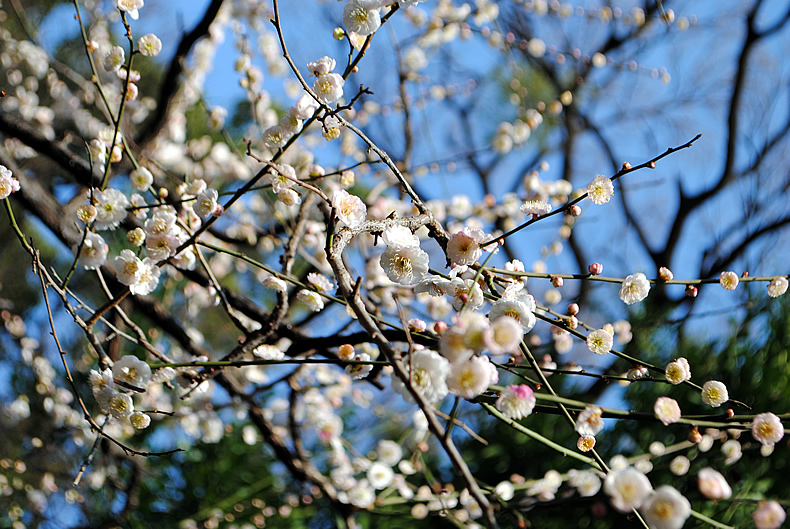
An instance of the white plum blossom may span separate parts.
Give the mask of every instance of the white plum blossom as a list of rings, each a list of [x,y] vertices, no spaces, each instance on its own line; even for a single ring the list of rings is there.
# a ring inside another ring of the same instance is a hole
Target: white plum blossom
[[[268,289],[278,292],[286,292],[287,286],[286,282],[279,278],[275,276],[270,276],[263,280],[263,286]]]
[[[687,359],[681,357],[674,361],[668,364],[665,370],[665,376],[667,381],[674,385],[680,384],[691,379],[690,367]]]
[[[527,215],[529,215],[535,218],[545,215],[551,211],[553,206],[544,200],[530,200],[521,205],[520,208],[521,212]]]
[[[492,355],[505,354],[509,354],[517,350],[520,343],[523,338],[523,328],[520,323],[513,318],[500,318],[493,320],[490,324],[489,331],[486,336],[486,346]]]
[[[532,413],[536,403],[536,399],[532,390],[528,385],[510,385],[504,388],[496,402],[496,407],[504,416],[513,420],[518,420]]]
[[[152,185],[154,178],[150,170],[142,166],[137,169],[131,171],[129,175],[131,187],[138,191],[144,192]]]
[[[386,488],[393,482],[394,474],[391,467],[380,462],[373,462],[371,465],[366,474],[368,481],[373,488],[378,490]]]
[[[622,284],[619,294],[620,299],[629,305],[640,302],[646,298],[650,289],[650,284],[644,273],[636,273],[626,277]]]
[[[651,493],[652,487],[649,480],[646,475],[630,465],[616,470],[612,464],[612,469],[606,476],[604,483],[604,491],[609,496],[613,507],[621,512],[627,513],[642,506],[643,503]]]
[[[597,435],[604,427],[604,422],[602,418],[602,409],[598,406],[590,404],[578,415],[575,426],[575,430],[579,435],[584,436],[586,435],[593,436]]]
[[[392,466],[396,465],[401,459],[403,455],[403,449],[401,445],[394,441],[384,439],[377,442],[376,452],[380,461],[385,464]]]
[[[699,471],[697,478],[699,489],[702,494],[709,499],[714,500],[731,498],[732,490],[728,483],[721,473],[707,466]]]
[[[117,380],[140,389],[144,389],[151,377],[151,367],[145,362],[132,355],[125,355],[113,365],[112,370],[113,377]]]
[[[769,412],[756,415],[752,424],[752,434],[755,439],[764,445],[768,446],[772,446],[781,440],[784,435],[784,428],[779,417]]]
[[[672,424],[678,422],[681,416],[681,410],[676,400],[668,397],[659,397],[654,404],[654,415],[665,425]]]
[[[12,193],[19,191],[20,187],[19,181],[13,176],[11,171],[6,167],[0,164],[0,200],[7,198]]]
[[[608,203],[614,192],[612,180],[602,175],[598,175],[587,187],[588,196],[593,203],[599,205]]]
[[[318,76],[313,85],[312,89],[319,101],[326,104],[332,103],[343,97],[343,88],[345,81],[339,74],[333,72]]]
[[[491,364],[487,356],[474,356],[468,360],[452,364],[450,372],[447,378],[447,386],[450,393],[466,399],[471,399],[483,393],[488,387],[491,382]]]
[[[659,487],[649,496],[640,509],[644,517],[651,529],[680,529],[691,514],[691,509],[690,502],[674,488],[668,485],[663,485]]]
[[[777,501],[769,500],[764,500],[759,502],[757,508],[752,515],[756,529],[777,529],[782,525],[786,518],[786,514],[783,508]]]
[[[373,365],[371,364],[366,364],[360,363],[358,364],[350,364],[345,367],[345,373],[353,380],[359,380],[364,378],[372,371]],[[371,359],[370,355],[366,353],[359,353],[350,359],[356,362],[369,362]]]
[[[362,199],[349,193],[346,190],[340,189],[334,192],[331,201],[332,206],[335,210],[341,225],[346,226],[352,229],[359,227],[365,220],[367,213],[367,209]]]
[[[153,259],[146,257],[142,262],[141,273],[137,282],[129,287],[131,294],[136,295],[148,295],[158,286],[161,270]]]
[[[106,407],[108,412],[115,418],[120,418],[127,417],[134,412],[134,407],[132,397],[125,393],[115,393],[107,400]]]
[[[380,27],[381,23],[380,14],[381,0],[349,0],[344,9],[343,18],[344,25],[350,30],[360,35],[365,36],[372,34]]]
[[[723,288],[727,290],[735,290],[739,283],[739,278],[737,273],[730,271],[720,273],[720,283]]]
[[[595,354],[604,355],[611,351],[613,344],[613,335],[604,329],[599,329],[589,333],[586,339],[586,343],[589,350]]]
[[[93,190],[93,204],[97,209],[97,216],[94,225],[96,230],[115,229],[126,217],[127,213],[126,209],[130,204],[126,196],[119,190],[112,188],[108,188],[103,191]]]
[[[316,61],[308,63],[307,67],[310,74],[317,77],[332,72],[336,65],[336,62],[332,57],[324,56]],[[305,94],[300,101],[305,98]]]
[[[150,416],[144,413],[139,411],[134,411],[129,417],[130,424],[137,430],[141,430],[146,428],[150,425],[151,421]]]
[[[406,227],[395,225],[385,230],[381,237],[388,246],[380,258],[380,265],[390,280],[403,285],[411,285],[419,282],[428,271],[429,263],[429,255],[419,247],[419,239]]]
[[[783,295],[787,292],[789,283],[786,277],[781,276],[775,278],[768,284],[767,289],[768,295],[773,298],[775,298]]]
[[[264,360],[280,360],[284,357],[284,353],[277,347],[273,345],[267,344],[262,344],[253,349],[253,355]]]
[[[471,310],[481,307],[484,301],[483,293],[479,284],[472,279],[462,279],[455,276],[447,287],[447,294],[453,297],[452,305],[455,310],[459,311],[466,307]]]
[[[516,321],[521,324],[524,333],[529,332],[535,325],[536,321],[536,317],[533,312],[536,308],[536,303],[533,296],[527,294],[521,294],[513,298],[501,298],[492,304],[489,314],[489,319],[494,322],[499,318],[504,316],[512,318]]]
[[[447,257],[453,265],[470,265],[476,262],[482,254],[482,250],[479,245],[485,239],[485,235],[483,231],[475,228],[466,227],[461,231],[454,233],[447,245]]]
[[[86,270],[94,270],[100,267],[105,263],[107,256],[109,247],[103,238],[99,235],[90,231],[86,236],[80,252],[80,261]],[[76,245],[74,248],[75,255],[79,246]]]
[[[707,404],[713,407],[719,407],[729,399],[727,388],[722,382],[711,380],[704,383],[701,393],[702,401]]]
[[[121,251],[120,255],[115,258],[114,263],[116,271],[116,277],[120,283],[129,286],[133,285],[138,282],[143,272],[143,262],[135,254],[132,250],[126,249]]]
[[[150,33],[145,35],[138,40],[138,49],[142,55],[154,57],[158,55],[162,48],[162,42],[154,33]]]
[[[263,141],[266,146],[271,149],[276,149],[284,146],[289,139],[293,136],[293,132],[286,129],[279,125],[275,125],[266,130],[263,135]]]
[[[120,11],[127,12],[131,18],[137,20],[139,16],[138,10],[144,6],[144,0],[117,0],[117,7]]]
[[[218,211],[219,206],[218,201],[219,194],[214,188],[207,188],[198,195],[192,207],[193,210],[198,217],[203,218]]]
[[[331,291],[334,287],[330,279],[320,274],[313,272],[307,274],[307,280],[316,290],[320,292],[327,293]]]
[[[725,465],[731,465],[741,459],[742,455],[742,447],[740,443],[737,439],[729,439],[723,443],[721,447],[722,454],[725,456]]]
[[[412,387],[430,403],[436,403],[445,397],[449,393],[446,382],[450,369],[450,362],[434,351],[426,350],[415,351],[410,361],[404,361]],[[409,390],[400,378],[393,374],[392,381],[393,389],[409,402],[413,402],[413,398]]]
[[[297,293],[297,299],[303,303],[308,306],[309,309],[314,312],[318,312],[324,308],[324,304],[323,300],[320,295],[315,292],[303,289]]]
[[[123,48],[119,46],[113,46],[109,52],[105,56],[103,62],[104,69],[109,72],[117,72],[125,62],[125,53]]]

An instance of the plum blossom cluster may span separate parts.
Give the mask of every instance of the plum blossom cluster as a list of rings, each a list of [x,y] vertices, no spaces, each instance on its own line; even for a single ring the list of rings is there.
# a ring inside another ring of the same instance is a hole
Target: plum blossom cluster
[[[136,429],[145,429],[150,425],[151,419],[149,415],[140,411],[135,411],[131,390],[135,392],[145,392],[147,385],[151,382],[164,382],[176,374],[171,370],[157,372],[157,376],[153,378],[151,369],[147,363],[131,355],[125,355],[110,368],[103,371],[91,370],[89,377],[89,382],[94,396],[103,412],[115,419],[125,419]]]

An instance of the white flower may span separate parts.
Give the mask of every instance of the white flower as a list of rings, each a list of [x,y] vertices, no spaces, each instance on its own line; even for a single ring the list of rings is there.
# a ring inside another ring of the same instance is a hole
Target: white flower
[[[429,265],[429,257],[427,253],[418,247],[408,247],[389,246],[380,257],[380,264],[389,279],[394,282],[404,285],[410,285],[419,282],[428,271]]]
[[[641,508],[642,513],[644,517],[651,529],[680,529],[691,514],[691,507],[689,501],[674,488],[668,485],[664,485],[659,487],[650,495]]]
[[[702,401],[707,404],[713,407],[719,407],[729,399],[727,388],[721,381],[707,381],[703,386],[701,393]]]
[[[303,303],[308,306],[311,311],[315,312],[319,311],[324,308],[324,303],[321,297],[315,292],[303,289],[297,293],[297,299]]]
[[[380,440],[377,445],[377,449],[376,450],[379,460],[385,464],[392,466],[397,464],[401,460],[403,453],[402,446],[397,442],[389,440]]]
[[[143,192],[147,190],[154,180],[152,173],[146,167],[141,167],[130,172],[129,176],[131,185],[133,189]]]
[[[319,103],[309,94],[306,93],[302,95],[293,108],[294,110],[294,115],[301,120],[306,120],[310,118],[319,107]]]
[[[595,405],[588,405],[578,416],[576,421],[575,430],[578,434],[583,436],[585,435],[594,436],[602,430],[604,426],[604,423],[602,417],[602,409]]]
[[[620,469],[612,469],[606,476],[604,483],[604,491],[609,496],[613,507],[619,511],[626,513],[640,507],[651,492],[652,487],[648,478],[643,473],[631,466]]]
[[[504,416],[513,420],[518,420],[532,413],[536,403],[536,399],[532,390],[528,385],[511,385],[504,388],[496,402],[496,407]]]
[[[308,63],[307,68],[311,74],[317,77],[329,73],[334,69],[336,65],[336,61],[334,59],[327,56],[324,56],[316,61]],[[307,119],[308,116],[302,119]],[[301,98],[304,99],[305,95]]]
[[[523,328],[520,323],[513,318],[497,318],[490,323],[490,331],[486,336],[486,345],[492,355],[511,353],[517,349],[523,337]]]
[[[111,369],[106,369],[100,372],[96,370],[92,369],[89,374],[89,382],[93,395],[97,395],[106,389],[112,389],[114,385],[113,375]]]
[[[691,375],[689,363],[686,359],[681,357],[667,365],[665,371],[665,376],[667,381],[674,385],[677,385],[690,379]]]
[[[461,231],[455,233],[447,244],[447,256],[452,265],[470,265],[476,262],[482,254],[482,250],[479,245],[485,237],[484,233],[478,229],[466,227]]]
[[[115,418],[121,418],[126,417],[132,414],[134,410],[133,402],[131,396],[125,393],[115,393],[107,400],[107,411]]]
[[[94,204],[97,209],[97,216],[94,226],[96,230],[115,229],[127,215],[126,209],[130,204],[126,196],[119,190],[112,188],[107,188],[103,192],[98,190],[93,191]]]
[[[650,284],[644,273],[636,273],[626,277],[622,284],[619,294],[620,299],[629,305],[641,301],[647,297],[650,289]]]
[[[446,380],[450,370],[450,365],[449,361],[434,351],[428,350],[419,350],[414,353],[410,361],[404,361],[412,387],[428,401],[432,403],[436,403],[446,396],[448,392]],[[395,391],[403,396],[406,401],[413,402],[413,397],[404,383],[399,377],[393,376],[392,384]]]
[[[129,286],[138,282],[143,272],[143,265],[141,260],[130,249],[124,249],[119,256],[115,258],[114,263],[116,271],[116,276],[119,282],[125,285]]]
[[[685,475],[688,471],[690,467],[690,460],[685,456],[681,455],[674,458],[670,463],[669,468],[671,472],[675,475],[680,476]]]
[[[475,356],[464,362],[460,362],[452,364],[450,372],[447,378],[447,386],[450,393],[466,399],[472,399],[486,391],[491,381],[491,373],[490,368],[491,364],[487,356]]]
[[[263,135],[263,141],[266,146],[271,149],[276,149],[284,146],[289,139],[293,136],[293,132],[286,129],[279,125],[275,125],[266,130]]]
[[[607,203],[613,194],[614,190],[612,182],[610,179],[602,175],[598,175],[587,187],[588,196],[593,203],[599,205]]]
[[[136,411],[129,416],[129,420],[132,425],[135,429],[140,430],[147,428],[151,422],[151,418],[146,414],[142,412]]]
[[[727,290],[735,290],[739,284],[739,280],[738,276],[735,272],[729,271],[727,272],[722,272],[720,275],[720,283],[723,288]]]
[[[667,425],[678,422],[681,416],[681,410],[676,400],[668,397],[659,397],[654,404],[654,415],[665,425]]]
[[[447,294],[453,297],[452,305],[454,309],[460,311],[464,306],[473,311],[483,305],[484,300],[483,293],[479,284],[472,279],[462,279],[455,276],[450,283],[447,289]]]
[[[775,277],[768,285],[767,290],[769,297],[775,298],[785,294],[788,289],[788,279],[785,277]]]
[[[394,225],[384,230],[382,234],[382,239],[387,246],[400,247],[415,247],[419,246],[419,238],[412,233],[410,229],[404,226]]]
[[[263,282],[263,286],[268,289],[278,292],[286,292],[287,288],[287,284],[281,279],[275,276],[271,276],[266,278]]]
[[[20,185],[18,180],[12,176],[12,172],[4,166],[0,164],[0,200],[7,198],[12,193],[19,191]]]
[[[741,445],[739,441],[735,439],[729,439],[722,444],[721,449],[722,453],[725,457],[725,465],[731,465],[738,461],[742,456],[742,449]]]
[[[113,46],[109,52],[104,56],[103,65],[106,71],[111,72],[118,71],[125,61],[125,53],[122,47],[118,46]]]
[[[284,353],[280,349],[273,345],[267,344],[263,344],[256,347],[253,351],[253,355],[264,360],[280,360],[284,357]]]
[[[128,12],[131,17],[136,20],[139,16],[138,10],[144,6],[144,0],[117,0],[117,8],[121,11]]]
[[[360,197],[348,193],[347,191],[341,189],[334,192],[331,201],[332,206],[335,210],[339,221],[343,225],[353,229],[359,227],[365,220],[367,213],[366,206]]]
[[[361,509],[366,509],[372,506],[375,500],[375,493],[368,481],[363,479],[358,482],[357,485],[348,491],[348,501],[353,505]]]
[[[380,0],[349,0],[344,9],[343,18],[343,22],[348,29],[361,35],[366,36],[375,32],[381,26],[380,13],[381,4]]]
[[[274,164],[273,171],[267,174],[272,186],[272,189],[276,194],[292,187],[297,179],[297,175],[293,166],[286,164]]]
[[[589,333],[587,337],[586,342],[588,349],[595,354],[604,355],[611,351],[613,344],[613,336],[606,329],[599,329]]]
[[[180,243],[178,237],[173,234],[167,233],[159,235],[148,235],[145,242],[148,255],[154,262],[163,261],[174,255]]]
[[[533,312],[536,308],[536,303],[533,297],[528,294],[521,294],[514,298],[507,299],[503,297],[493,303],[489,315],[489,320],[494,321],[503,316],[512,318],[521,324],[524,333],[529,332],[534,326],[536,322],[536,317]]]
[[[158,55],[162,48],[162,41],[154,34],[150,33],[145,35],[138,40],[138,49],[142,55],[154,57]]]
[[[754,419],[752,425],[752,434],[755,439],[764,445],[772,446],[781,440],[784,435],[784,428],[779,418],[771,412],[758,414]]]
[[[210,214],[214,213],[218,208],[218,193],[215,189],[209,188],[204,190],[198,195],[196,200],[192,207],[194,212],[198,217],[203,218]]]
[[[352,380],[359,380],[364,378],[372,371],[373,365],[371,364],[348,364],[345,369],[345,373],[350,376]],[[365,353],[361,353],[354,356],[351,360],[358,362],[367,362],[371,360],[370,354]]]
[[[343,95],[343,88],[345,81],[339,74],[333,73],[329,73],[318,76],[312,88],[317,97],[322,103],[329,104],[339,100]]]
[[[494,490],[494,494],[501,500],[506,502],[510,500],[514,497],[515,489],[514,485],[509,481],[503,481],[496,485]]]
[[[724,499],[730,498],[732,494],[732,490],[724,477],[717,471],[709,467],[700,470],[697,477],[698,484],[700,492],[706,497],[713,500]]]
[[[375,489],[383,489],[387,487],[393,482],[394,474],[391,467],[379,462],[373,462],[367,472],[367,478],[371,486]]]
[[[93,270],[102,266],[106,261],[108,250],[108,246],[101,236],[90,231],[86,236],[80,254],[80,259],[83,266],[86,270]],[[74,246],[75,254],[79,246]]]
[[[288,207],[301,204],[301,197],[297,192],[292,189],[285,189],[287,190],[280,191],[277,195],[277,200],[284,205]]]
[[[530,200],[521,205],[520,208],[521,212],[527,215],[530,215],[534,218],[544,215],[548,213],[552,210],[552,206],[547,202],[543,200]]]
[[[171,234],[175,235],[177,231],[175,212],[168,209],[162,208],[156,210],[150,219],[145,222],[144,229],[149,238],[166,234]]]
[[[136,295],[146,295],[151,293],[158,285],[161,270],[153,259],[146,257],[142,262],[141,273],[137,282],[129,287],[131,294]]]
[[[132,355],[125,355],[113,365],[112,372],[115,379],[126,383],[137,388],[144,389],[151,377],[151,367],[145,362]]]
[[[784,510],[778,502],[772,500],[768,501],[764,500],[758,503],[758,508],[752,514],[756,529],[778,529],[786,519],[786,514]]]
[[[334,288],[331,280],[321,274],[312,272],[307,274],[307,280],[317,291],[321,292],[326,293],[330,292]]]

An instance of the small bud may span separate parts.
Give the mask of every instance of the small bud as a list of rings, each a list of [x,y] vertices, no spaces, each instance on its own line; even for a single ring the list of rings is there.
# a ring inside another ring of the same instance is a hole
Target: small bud
[[[632,165],[628,162],[623,162],[622,166],[622,170],[630,170],[632,167]]]
[[[649,164],[649,168],[654,169],[655,169],[656,165],[655,167],[655,162],[652,162],[652,160]]]
[[[749,277],[749,272],[747,271],[745,271],[743,272],[741,277],[744,278],[745,278]]]
[[[660,280],[665,281],[670,281],[672,280],[674,276],[670,269],[666,267],[660,267],[659,272],[659,276]]]
[[[692,285],[687,285],[685,291],[685,295],[689,297],[695,298],[698,294],[698,288]]]
[[[559,288],[563,286],[564,282],[563,277],[554,276],[550,279],[552,284],[555,288]]]
[[[568,210],[568,213],[573,217],[577,217],[581,215],[582,210],[580,206],[576,205],[572,205]]]
[[[338,349],[338,355],[341,359],[345,360],[349,360],[353,358],[355,353],[353,346],[349,344],[342,344]]]
[[[734,411],[731,407],[726,410],[726,414],[728,418],[733,418],[734,416]]]
[[[578,314],[580,309],[577,303],[570,303],[568,306],[568,314],[572,316]]]
[[[600,263],[595,263],[589,264],[588,269],[589,273],[594,276],[600,275],[603,271],[603,265]]]
[[[223,215],[224,213],[224,209],[223,205],[219,204],[217,204],[217,206],[211,214],[215,217],[219,217]]]
[[[577,328],[579,324],[578,319],[574,316],[570,316],[567,321],[567,324],[566,324],[569,329],[575,329]]]
[[[345,33],[344,29],[340,27],[336,27],[333,31],[333,38],[337,40],[343,40],[345,37]]]
[[[688,441],[694,444],[699,444],[702,440],[702,434],[699,432],[697,427],[695,426],[690,432],[688,437]]]
[[[160,197],[160,198],[165,199],[168,197],[169,193],[168,189],[163,187],[159,189],[158,193]]]
[[[433,332],[438,335],[441,335],[447,330],[448,326],[446,322],[442,321],[437,321],[432,325],[433,329]]]

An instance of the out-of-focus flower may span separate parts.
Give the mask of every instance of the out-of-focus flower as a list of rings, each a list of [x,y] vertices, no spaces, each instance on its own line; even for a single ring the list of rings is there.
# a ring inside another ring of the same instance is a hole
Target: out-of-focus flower
[[[769,412],[758,414],[754,419],[752,425],[752,434],[755,439],[764,445],[772,446],[781,440],[784,435],[784,428],[780,419],[774,414]]]
[[[730,498],[732,494],[732,490],[724,477],[717,471],[711,468],[707,467],[700,470],[697,477],[698,484],[700,492],[706,497],[713,500],[724,499]]]
[[[681,410],[676,400],[668,397],[659,397],[654,404],[654,415],[665,425],[672,424],[678,422],[681,416]]]
[[[641,507],[646,498],[650,495],[652,488],[649,480],[646,475],[633,467],[628,466],[624,468],[611,470],[607,475],[604,482],[604,491],[609,496],[613,507],[621,512],[629,512],[637,508]]]
[[[655,490],[646,500],[640,510],[651,529],[680,529],[691,514],[691,509],[690,502],[674,488],[668,485],[662,485]]]

